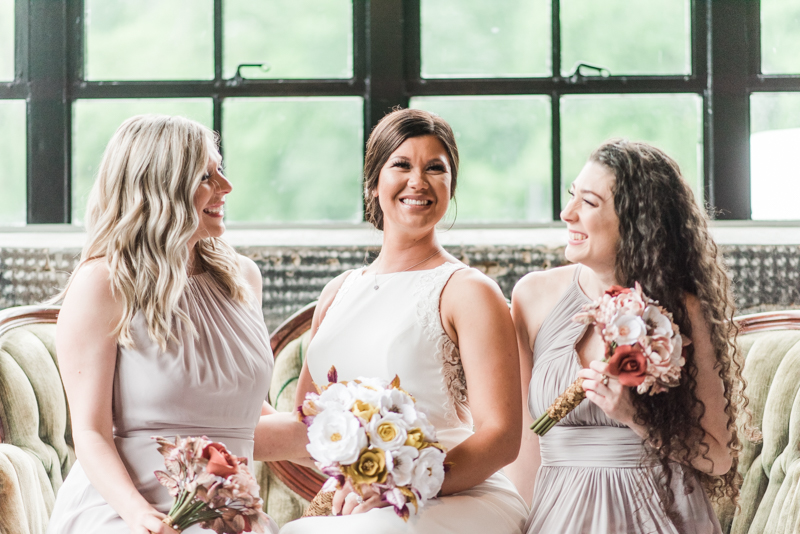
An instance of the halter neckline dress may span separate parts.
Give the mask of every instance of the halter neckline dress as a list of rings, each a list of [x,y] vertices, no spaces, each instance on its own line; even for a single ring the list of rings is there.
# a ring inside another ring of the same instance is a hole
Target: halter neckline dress
[[[610,418],[596,405],[587,399],[540,439],[541,466],[537,475],[530,517],[525,528],[526,533],[594,534],[617,533],[644,534],[721,534],[721,529],[707,496],[693,473],[688,473],[691,492],[687,494],[683,480],[685,467],[677,463],[672,464],[672,488],[676,502],[668,514],[664,511],[657,492],[658,476],[662,468],[645,461],[644,441],[628,427]],[[529,410],[535,420],[575,379],[582,366],[575,348],[587,327],[571,320],[585,305],[592,302],[580,288],[578,280],[580,269],[578,264],[570,284],[554,308],[544,321],[536,337],[533,352],[533,368],[528,395]]]
[[[350,380],[360,377],[379,377],[388,381],[396,375],[400,377],[402,388],[415,396],[417,407],[426,412],[430,421],[436,427],[438,440],[450,450],[472,434],[472,424],[467,402],[467,385],[458,349],[443,329],[439,309],[441,293],[453,273],[466,267],[462,264],[444,263],[434,269],[378,275],[379,290],[374,289],[375,279],[372,275],[364,276],[365,267],[351,272],[343,283],[307,350],[308,368],[315,383],[327,383],[327,371],[335,364],[339,380]],[[499,471],[471,489],[430,501],[405,523],[389,506],[350,516],[304,518],[286,524],[281,530],[281,534],[309,534],[323,532],[327,534],[410,534],[414,533],[449,534],[520,533],[529,511],[513,484]]]
[[[259,419],[263,402],[267,396],[274,363],[266,327],[257,300],[245,305],[232,301],[208,273],[190,276],[178,306],[187,313],[197,332],[197,338],[178,321],[176,333],[178,342],[170,342],[165,352],[149,337],[143,312],[136,312],[131,325],[133,348],[118,347],[113,392],[114,444],[138,491],[159,511],[168,513],[173,499],[155,477],[154,470],[164,470],[164,458],[158,451],[153,436],[204,436],[224,444],[234,455],[248,458],[248,465],[252,468],[254,430]],[[73,466],[58,493],[47,534],[128,534],[131,530],[92,485],[78,460]],[[186,534],[211,532],[196,525],[182,531]],[[277,525],[270,519],[271,532],[277,532]]]

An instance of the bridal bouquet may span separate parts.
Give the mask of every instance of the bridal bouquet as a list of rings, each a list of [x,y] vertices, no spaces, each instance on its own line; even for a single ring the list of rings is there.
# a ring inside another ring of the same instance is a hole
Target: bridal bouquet
[[[209,441],[206,437],[175,438],[174,442],[161,437],[154,437],[159,445],[158,451],[164,456],[166,471],[156,471],[155,475],[160,483],[166,487],[175,499],[172,508],[163,522],[178,532],[199,522],[203,528],[214,530],[218,534],[238,534],[242,532],[264,533],[270,519],[263,511],[263,503],[259,495],[259,486],[246,467],[247,459],[231,455],[223,444]]]
[[[436,497],[441,487],[445,472],[445,450],[436,440],[435,429],[424,414],[416,409],[414,398],[400,388],[400,381],[397,376],[390,384],[378,379],[360,378],[350,382],[337,382],[337,371],[332,367],[328,374],[329,384],[322,388],[317,387],[318,393],[309,393],[298,410],[300,420],[308,426],[309,444],[307,448],[321,470],[330,477],[321,491],[331,491],[348,481],[359,494],[366,485],[379,493],[383,501],[389,503],[400,517],[407,521],[410,513],[410,504],[416,510],[428,500]]]
[[[634,288],[611,287],[600,299],[583,307],[584,311],[575,315],[572,321],[594,326],[599,330],[606,346],[606,357],[603,361],[609,363],[609,374],[614,375],[623,386],[636,387],[639,394],[657,394],[679,385],[682,370],[685,360],[683,355],[684,341],[680,335],[678,326],[673,322],[671,313],[643,294],[641,287],[637,282]],[[545,434],[584,400],[583,379],[579,377],[567,390],[558,397],[546,412],[539,417],[531,428],[539,435]]]

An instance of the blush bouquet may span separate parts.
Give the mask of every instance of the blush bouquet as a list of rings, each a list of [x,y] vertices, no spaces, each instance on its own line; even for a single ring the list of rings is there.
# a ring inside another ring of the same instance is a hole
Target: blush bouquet
[[[575,315],[573,321],[587,325],[593,325],[600,333],[606,346],[606,356],[603,361],[609,364],[609,374],[615,376],[623,386],[635,387],[639,395],[661,393],[679,385],[685,360],[683,351],[688,342],[681,337],[678,326],[674,322],[671,313],[643,294],[641,287],[637,282],[634,288],[611,287],[600,299],[583,307],[584,311]],[[579,377],[536,421],[531,428],[539,435],[545,434],[585,399],[585,392],[582,387],[583,379]]]
[[[238,534],[242,532],[265,533],[270,519],[263,511],[263,502],[259,495],[259,486],[247,468],[247,459],[231,455],[223,444],[210,441],[205,437],[188,437],[184,439],[176,436],[173,442],[160,436],[155,438],[159,445],[158,450],[164,456],[166,471],[156,471],[155,475],[160,483],[166,487],[175,499],[172,508],[163,522],[174,529],[180,531],[199,522],[203,528],[213,530],[218,534]]]
[[[416,408],[413,397],[400,388],[400,380],[396,376],[391,383],[371,378],[359,378],[350,382],[337,382],[337,372],[333,366],[328,374],[329,384],[308,395],[298,410],[299,419],[308,426],[308,450],[322,472],[331,477],[322,488],[323,492],[340,488],[347,480],[359,494],[366,487],[370,487],[381,495],[381,499],[393,507],[398,516],[407,521],[412,504],[415,511],[427,501],[436,497],[444,480],[446,451],[436,440],[435,429],[424,414]]]

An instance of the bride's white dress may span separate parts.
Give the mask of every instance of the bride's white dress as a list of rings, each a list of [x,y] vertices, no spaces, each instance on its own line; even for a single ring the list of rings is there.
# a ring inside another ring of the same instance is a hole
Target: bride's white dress
[[[335,365],[339,380],[351,380],[361,376],[390,380],[396,375],[400,377],[402,388],[414,396],[418,407],[425,411],[437,431],[437,437],[449,450],[473,434],[467,402],[467,386],[458,349],[443,330],[439,310],[440,294],[453,273],[466,266],[459,264],[445,263],[432,270],[393,273],[377,276],[379,290],[374,289],[374,275],[364,275],[364,268],[353,271],[344,281],[307,351],[307,363],[315,383],[325,384],[328,370]],[[499,471],[471,489],[430,501],[405,523],[389,506],[350,516],[304,518],[288,523],[281,529],[281,534],[300,534],[324,532],[328,534],[392,533],[487,533],[500,534],[521,532],[529,511],[512,483]]]

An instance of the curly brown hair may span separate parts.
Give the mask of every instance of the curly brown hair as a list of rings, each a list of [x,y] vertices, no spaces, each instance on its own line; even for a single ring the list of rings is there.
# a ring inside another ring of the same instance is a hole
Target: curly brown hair
[[[684,471],[687,490],[692,491],[687,479],[694,471],[711,499],[737,501],[741,477],[737,471],[741,446],[737,428],[737,415],[748,407],[741,373],[742,361],[736,343],[738,328],[733,319],[735,308],[730,281],[721,253],[709,232],[707,214],[696,201],[690,186],[682,177],[678,164],[662,151],[646,143],[615,139],[606,142],[593,152],[589,159],[610,169],[616,177],[613,189],[615,211],[619,219],[619,240],[616,252],[615,276],[618,283],[630,288],[638,281],[646,294],[671,311],[680,331],[691,338],[692,330],[685,302],[686,293],[696,296],[709,327],[719,375],[723,382],[726,402],[727,427],[731,434],[732,468],[723,476],[714,476],[689,467]],[[648,442],[661,445],[649,453],[663,466],[664,507],[668,510],[674,502],[674,495],[669,488],[672,481],[671,459],[687,464],[696,457],[707,458],[708,448],[702,441],[706,434],[700,422],[706,408],[696,395],[697,371],[693,347],[689,344],[680,386],[658,395],[634,395],[635,421],[649,429]]]
[[[454,134],[448,123],[437,115],[424,110],[395,108],[392,112],[383,117],[374,128],[367,143],[364,168],[365,208],[365,218],[379,230],[383,230],[383,214],[377,198],[371,194],[377,187],[381,170],[395,150],[405,141],[410,138],[431,135],[437,138],[444,146],[451,168],[451,178],[450,199],[455,195],[459,161],[459,156]]]

